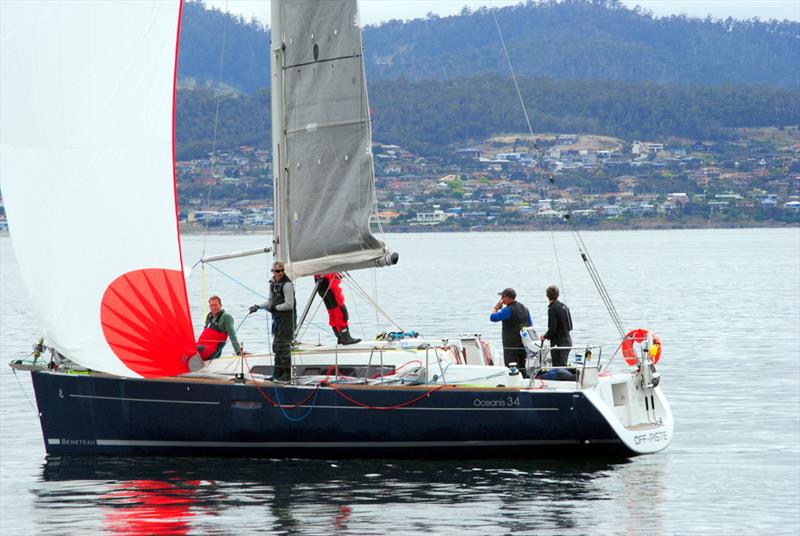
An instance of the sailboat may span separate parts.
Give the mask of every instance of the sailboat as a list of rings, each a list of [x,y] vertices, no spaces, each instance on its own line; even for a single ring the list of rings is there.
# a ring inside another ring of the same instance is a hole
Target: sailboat
[[[601,368],[599,348],[575,348],[567,377],[542,375],[548,368],[546,349],[536,345],[532,329],[521,334],[531,343],[530,375],[503,364],[490,344],[477,334],[432,338],[402,331],[351,346],[297,344],[293,350],[294,378],[289,384],[270,380],[270,353],[220,358],[198,372],[188,366],[197,349],[190,312],[179,233],[174,156],[177,63],[182,1],[140,0],[136,2],[2,3],[2,151],[1,186],[16,255],[33,310],[46,335],[34,349],[46,358],[12,361],[11,366],[31,373],[46,452],[56,455],[223,455],[316,457],[343,456],[558,456],[572,454],[630,456],[661,451],[672,441],[673,418],[655,370],[654,338],[642,331],[620,344],[631,367],[615,373]],[[370,232],[374,187],[370,127],[359,18],[356,0],[273,0],[271,48],[275,230],[271,250],[292,278],[395,265],[399,257]]]

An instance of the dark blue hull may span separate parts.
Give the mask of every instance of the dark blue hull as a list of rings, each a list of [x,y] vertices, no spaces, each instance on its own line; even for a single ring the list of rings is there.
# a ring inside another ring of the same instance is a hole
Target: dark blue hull
[[[47,453],[57,455],[197,455],[265,457],[440,457],[449,458],[486,457],[527,457],[585,455],[598,456],[628,456],[636,454],[625,446],[599,412],[580,392],[521,391],[510,389],[443,388],[435,391],[418,387],[368,388],[348,386],[318,388],[261,384],[261,392],[255,385],[196,380],[144,380],[36,371],[32,376]],[[372,409],[403,405],[395,410]],[[268,400],[279,401],[284,407],[277,407]],[[303,402],[298,408],[286,407]]]

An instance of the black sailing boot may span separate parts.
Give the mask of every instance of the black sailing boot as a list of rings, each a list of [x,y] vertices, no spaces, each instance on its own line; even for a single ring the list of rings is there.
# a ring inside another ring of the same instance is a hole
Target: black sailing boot
[[[352,337],[349,331],[349,327],[345,327],[336,334],[340,344],[344,345],[348,345],[355,344],[361,341],[361,339],[356,339]]]

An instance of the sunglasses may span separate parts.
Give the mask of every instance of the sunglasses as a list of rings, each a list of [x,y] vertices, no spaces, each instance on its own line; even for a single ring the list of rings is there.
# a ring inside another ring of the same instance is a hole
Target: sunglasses
[[[271,271],[274,273],[283,273],[284,271],[284,269],[272,269]]]

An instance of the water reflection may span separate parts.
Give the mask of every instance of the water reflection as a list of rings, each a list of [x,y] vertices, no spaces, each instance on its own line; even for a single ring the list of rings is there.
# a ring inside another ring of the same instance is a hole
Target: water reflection
[[[180,481],[176,483],[160,480],[133,480],[119,482],[113,485],[113,490],[100,497],[105,518],[103,523],[108,533],[123,535],[147,535],[151,534],[170,535],[187,535],[191,527],[190,520],[195,514],[190,510],[195,504],[195,490],[199,481]]]
[[[491,528],[512,532],[526,531],[534,527],[554,532],[587,530],[603,518],[586,518],[587,511],[605,511],[590,503],[600,501],[625,508],[609,527],[635,534],[645,513],[657,532],[658,520],[651,514],[662,498],[651,490],[663,488],[659,457],[652,463],[624,462],[484,460],[472,461],[347,460],[343,461],[187,458],[102,458],[94,459],[49,457],[43,465],[41,487],[33,491],[39,511],[59,511],[58,518],[70,527],[102,525],[107,534],[147,534],[230,533],[233,528],[289,534],[305,532],[386,532],[402,527],[412,530],[478,532]],[[45,533],[58,527],[48,516],[40,520]],[[78,512],[72,509],[79,497],[81,505]]]

